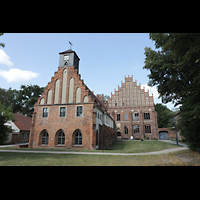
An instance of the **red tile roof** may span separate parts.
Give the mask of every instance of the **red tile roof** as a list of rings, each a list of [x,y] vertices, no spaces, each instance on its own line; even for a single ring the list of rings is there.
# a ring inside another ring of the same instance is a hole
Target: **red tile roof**
[[[30,130],[31,126],[32,118],[30,117],[15,113],[13,113],[14,118],[15,120],[14,122],[17,127],[21,130]]]

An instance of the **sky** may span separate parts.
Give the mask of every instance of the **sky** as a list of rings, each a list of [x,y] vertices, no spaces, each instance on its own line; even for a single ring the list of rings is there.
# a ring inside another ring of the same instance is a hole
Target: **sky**
[[[145,59],[144,50],[146,46],[155,49],[154,42],[149,39],[149,33],[4,33],[4,35],[0,37],[0,43],[5,43],[5,48],[0,47],[0,87],[7,89],[11,88],[19,90],[22,84],[27,85],[36,84],[42,87],[46,86],[51,80],[51,78],[58,69],[59,63],[59,53],[69,49],[70,47],[68,40],[73,44],[72,49],[76,52],[80,59],[79,66],[79,73],[87,86],[96,94],[102,94],[111,96],[111,92],[114,93],[114,90],[121,86],[121,81],[125,81],[124,76],[133,75],[133,81],[137,80],[137,84],[141,83],[142,87],[145,86],[145,90],[149,89],[151,96],[152,92],[154,96],[154,103],[161,103],[161,99],[157,99],[159,95],[156,88],[147,86],[149,80],[147,76],[150,72],[143,68]],[[168,108],[173,109],[174,107],[172,103],[165,104]]]

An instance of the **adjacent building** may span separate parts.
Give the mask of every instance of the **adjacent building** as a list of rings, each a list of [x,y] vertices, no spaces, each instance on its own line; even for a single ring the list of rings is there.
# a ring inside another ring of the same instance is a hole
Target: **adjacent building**
[[[8,133],[8,138],[6,142],[4,143],[7,144],[24,143],[25,143],[29,142],[30,132],[31,124],[32,120],[31,117],[25,116],[21,114],[15,113],[13,113],[14,121],[8,121],[5,125],[11,126],[11,127],[13,131],[12,133]]]
[[[145,88],[141,88],[141,84],[137,85],[137,81],[133,82],[133,76],[129,77],[125,77],[125,82],[121,82],[121,86],[118,86],[118,89],[114,91],[114,94],[111,93],[111,99],[108,99],[108,110],[111,114],[116,123],[117,138],[120,139],[147,139],[158,138],[157,114],[155,110],[154,104],[153,93],[151,97],[149,94],[149,90],[145,91]]]

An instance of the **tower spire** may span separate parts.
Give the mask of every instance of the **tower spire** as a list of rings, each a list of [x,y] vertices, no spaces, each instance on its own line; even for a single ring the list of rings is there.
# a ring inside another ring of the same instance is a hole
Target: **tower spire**
[[[69,41],[70,46],[70,50],[71,50],[71,46],[73,46],[73,44]]]

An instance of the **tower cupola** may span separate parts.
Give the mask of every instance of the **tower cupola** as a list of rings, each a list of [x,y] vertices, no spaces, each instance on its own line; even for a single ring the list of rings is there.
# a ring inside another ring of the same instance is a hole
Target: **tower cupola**
[[[80,59],[76,53],[76,52],[70,49],[69,50],[59,53],[60,55],[59,63],[59,67],[69,67],[74,66],[78,71],[79,73],[79,63]]]

